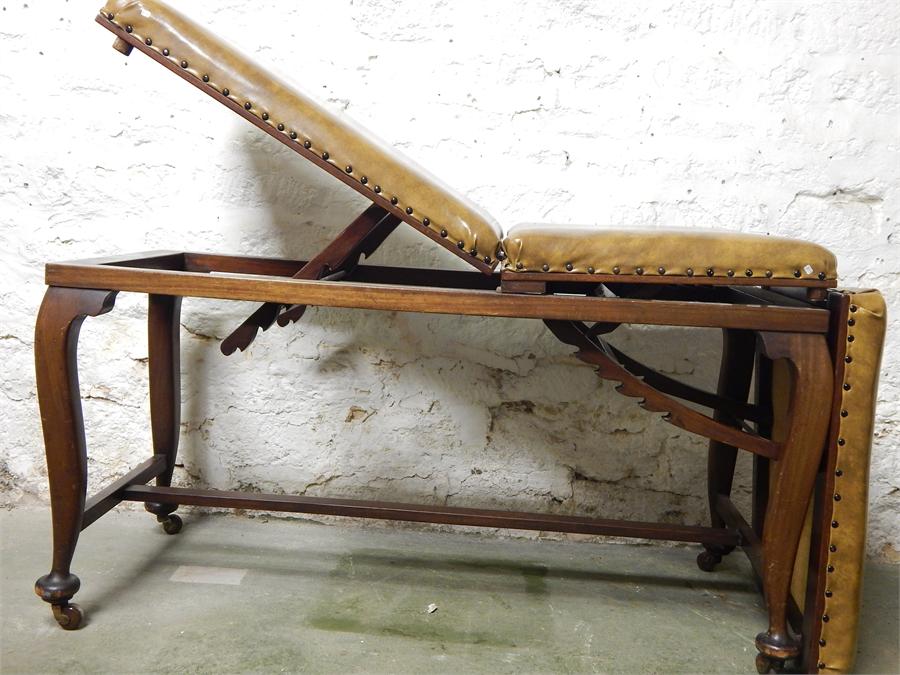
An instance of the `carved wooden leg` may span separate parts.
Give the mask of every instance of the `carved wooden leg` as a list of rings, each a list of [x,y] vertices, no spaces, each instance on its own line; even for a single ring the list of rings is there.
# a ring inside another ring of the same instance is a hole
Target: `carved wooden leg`
[[[723,329],[723,346],[717,393],[723,397],[743,403],[748,399],[755,358],[756,334],[750,331]],[[708,498],[712,526],[722,528],[726,526],[716,507],[718,495],[730,496],[735,468],[737,448],[722,442],[710,440],[708,455]],[[703,571],[712,571],[724,556],[732,551],[733,547],[704,544],[704,551],[697,556],[697,564]],[[740,421],[726,412],[717,409],[714,413],[714,420],[740,428]]]
[[[45,444],[53,526],[53,552],[51,572],[37,580],[34,591],[44,600],[52,604],[55,618],[63,628],[71,630],[81,626],[83,615],[79,607],[68,602],[81,586],[78,577],[71,573],[70,566],[82,524],[87,478],[86,447],[77,368],[77,343],[81,325],[86,316],[97,316],[112,310],[117,292],[49,287],[38,315],[35,336],[36,382]]]
[[[810,334],[760,333],[764,351],[770,359],[785,359],[791,371],[791,384],[785,437],[781,457],[770,462],[771,483],[763,533],[763,587],[769,615],[769,631],[757,635],[756,644],[760,654],[756,663],[762,672],[786,659],[798,657],[801,643],[790,635],[787,626],[787,611],[791,577],[799,541],[828,429],[833,382],[832,366],[825,336]]]
[[[166,455],[166,470],[155,480],[158,486],[170,487],[175,465],[180,434],[181,393],[180,386],[180,321],[181,297],[150,294],[149,298],[148,325],[149,373],[151,424],[154,453]],[[178,505],[147,502],[145,506],[146,510],[156,515],[167,534],[176,534],[181,530],[182,522],[178,516],[173,514]]]

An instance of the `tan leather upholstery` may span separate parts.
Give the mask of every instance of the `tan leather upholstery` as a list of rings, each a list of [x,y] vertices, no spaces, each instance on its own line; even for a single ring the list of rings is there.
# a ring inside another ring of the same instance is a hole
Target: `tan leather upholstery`
[[[491,216],[395,150],[376,138],[347,118],[324,106],[310,96],[267,71],[204,28],[158,0],[109,0],[101,11],[101,16],[123,29],[200,81],[224,94],[298,144],[304,145],[360,182],[357,188],[364,194],[376,191],[389,199],[396,198],[398,208],[410,214],[424,226],[456,243],[464,260],[476,255],[481,261],[487,256],[494,265],[502,231]]]
[[[819,656],[820,672],[852,672],[856,653],[863,566],[865,561],[870,450],[873,433],[877,388],[886,323],[886,310],[883,298],[877,290],[850,291],[850,313],[844,318],[849,324],[848,339],[844,346],[845,372],[842,393],[831,522],[827,524],[829,542],[828,557],[824,564],[833,567],[833,572],[827,574],[824,613],[830,618],[822,627]]]
[[[821,246],[803,241],[760,235],[687,229],[681,230],[649,229],[606,229],[591,227],[566,227],[537,224],[523,224],[513,227],[502,243],[506,253],[505,269],[520,272],[565,272],[574,273],[661,276],[753,277],[762,280],[771,279],[832,280],[836,278],[836,260],[833,254]]]

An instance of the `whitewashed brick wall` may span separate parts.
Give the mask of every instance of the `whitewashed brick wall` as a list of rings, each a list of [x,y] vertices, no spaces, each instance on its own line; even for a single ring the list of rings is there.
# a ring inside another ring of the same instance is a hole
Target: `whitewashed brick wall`
[[[179,4],[210,27],[358,119],[487,208],[506,226],[525,220],[606,225],[708,227],[803,237],[830,246],[838,255],[844,285],[882,288],[892,311],[873,454],[870,553],[900,558],[900,387],[896,316],[900,315],[900,238],[898,234],[900,6],[893,2],[671,2],[335,0],[295,3],[198,0]],[[268,331],[243,355],[224,358],[217,344],[251,309],[250,305],[188,300],[183,317],[184,421],[179,482],[239,488],[418,500],[704,522],[704,443],[618,397],[536,322],[314,309],[295,327]],[[99,1],[0,0],[0,335],[0,499],[9,506],[47,498],[32,362],[32,333],[45,261],[150,249],[186,249],[302,257],[317,251],[365,202],[142,55],[126,59],[110,49],[111,36],[92,22]],[[80,359],[94,485],[120,474],[148,453],[144,298],[122,295],[115,312],[85,325]],[[670,373],[711,387],[719,347],[715,331],[624,330],[613,339]],[[457,261],[413,231],[402,231],[376,257],[377,262],[460,267]],[[746,461],[738,494],[747,497]]]

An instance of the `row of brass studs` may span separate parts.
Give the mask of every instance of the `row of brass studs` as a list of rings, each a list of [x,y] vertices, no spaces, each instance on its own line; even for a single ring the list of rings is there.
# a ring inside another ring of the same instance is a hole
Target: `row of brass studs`
[[[839,467],[835,467],[835,474],[836,478],[840,478],[844,475],[843,470]],[[842,437],[838,437],[837,442],[838,446],[844,447],[847,441]],[[835,491],[833,498],[835,502],[841,501],[842,497],[840,492]],[[833,591],[827,588],[824,592],[825,598],[833,598]],[[856,325],[856,319],[852,317],[847,320],[848,327],[852,327]],[[852,387],[846,380],[842,386],[844,391],[850,391]],[[833,573],[835,569],[834,565],[829,563],[826,568],[827,573]],[[859,310],[857,305],[851,304],[850,308],[850,312],[854,314]],[[844,357],[845,364],[851,364],[853,359],[849,354]],[[826,613],[822,617],[822,621],[827,624],[830,620],[830,615]],[[829,546],[829,551],[834,554],[838,549],[834,543]],[[827,642],[824,638],[820,638],[817,643],[822,647],[826,646]],[[842,409],[840,413],[842,417],[846,417],[850,414],[846,409]],[[833,520],[831,524],[832,528],[836,529],[839,525],[838,520]],[[820,670],[826,667],[825,662],[819,661],[817,666]],[[848,335],[847,339],[848,343],[852,343],[855,339],[853,335]]]
[[[229,99],[232,92],[227,88],[223,88],[220,93]],[[292,130],[287,133],[292,140],[298,140],[297,132]],[[377,195],[383,192],[381,185],[375,185],[372,189]],[[322,151],[321,156],[322,160],[327,161],[331,158],[327,151]],[[426,217],[421,220],[424,227],[430,227],[431,223],[430,219]],[[243,106],[246,111],[252,111],[252,103],[248,100]],[[268,112],[261,112],[260,117],[265,121],[269,121],[270,117]],[[345,168],[345,174],[353,174],[353,166],[348,164]],[[307,139],[303,143],[304,148],[308,150],[312,147],[311,141]],[[365,186],[369,181],[367,176],[361,176],[359,182]],[[413,215],[414,209],[408,205],[405,209],[406,215]],[[180,60],[181,69],[187,69],[189,65],[188,61]],[[205,74],[200,77],[204,83],[210,83],[210,76]],[[400,200],[395,196],[391,196],[390,203],[396,206]],[[276,125],[278,131],[285,132],[285,126],[282,122]],[[473,247],[469,252],[471,256],[478,257],[478,250]],[[144,41],[147,46],[152,46],[154,41],[148,36]],[[167,47],[160,51],[166,57],[170,57],[170,51]],[[133,33],[133,28],[130,24],[125,26],[125,31],[129,34]],[[441,238],[447,238],[448,234],[446,229],[440,229]],[[483,256],[484,264],[491,264],[491,256]],[[460,249],[465,249],[465,242],[461,240],[456,243]],[[112,12],[105,15],[109,21],[113,21],[115,16]],[[505,259],[505,254],[500,250],[497,255],[499,260]]]
[[[711,266],[705,269],[706,276],[711,277],[715,276],[715,270]],[[645,271],[644,267],[636,267],[633,274],[640,275],[644,275]],[[667,274],[667,269],[661,266],[657,268],[658,275],[663,276]],[[574,264],[568,261],[565,265],[565,269],[571,273],[574,269]],[[693,268],[687,268],[685,271],[686,276],[690,277],[694,276],[695,272]],[[743,274],[747,277],[754,277],[754,271],[748,268]],[[622,272],[619,266],[612,267],[612,274],[618,275]],[[773,270],[766,270],[764,274],[766,278],[773,278]],[[728,269],[725,274],[729,277],[734,277],[736,272],[732,269]],[[521,262],[516,262],[516,270],[523,270],[525,265]],[[594,274],[596,269],[590,265],[586,270],[587,274]],[[547,272],[550,270],[550,265],[546,263],[541,266],[542,271]],[[825,272],[821,272],[817,275],[820,280],[824,280],[826,276]],[[802,276],[800,270],[794,270],[794,276],[798,277]]]

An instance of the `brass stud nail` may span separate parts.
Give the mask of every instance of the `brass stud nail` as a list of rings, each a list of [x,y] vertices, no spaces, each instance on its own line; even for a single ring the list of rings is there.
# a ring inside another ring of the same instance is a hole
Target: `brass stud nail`
[[[181,67],[185,70],[188,66],[188,62],[186,60],[182,60],[180,63]]]
[[[269,115],[267,112],[263,112],[261,116],[264,121],[268,121],[269,119]]]
[[[822,638],[821,637],[818,641],[818,644],[821,646],[825,646],[826,644],[826,640]]]
[[[310,149],[312,144],[310,140],[306,139],[303,144],[304,148],[306,149]],[[296,133],[295,132],[294,137],[296,137]]]
[[[298,137],[298,135],[295,130],[294,132],[293,130],[289,132],[289,136],[292,140],[296,140]]]
[[[829,551],[833,553],[837,551],[837,546],[833,544],[832,543],[829,547]]]
[[[765,275],[768,278],[772,278],[773,274],[772,270],[766,270]]]
[[[149,37],[145,39],[145,44],[148,46],[152,46],[152,39]]]
[[[364,185],[368,183],[368,179],[365,175],[360,178],[360,182]]]
[[[830,621],[830,617],[826,614],[822,616],[822,621],[826,623]]]
[[[749,268],[745,270],[745,276],[750,277],[754,276],[753,275],[753,272],[751,268],[750,270]]]
[[[477,249],[473,247],[469,252],[470,256],[475,257],[477,257],[478,253]]]
[[[483,259],[484,263],[489,264],[491,263],[491,259],[489,256],[485,256]]]
[[[524,266],[522,262],[517,262],[516,265],[516,269],[520,270],[524,268]]]
[[[644,271],[645,270],[641,267],[637,267],[635,271],[637,275],[643,275]]]
[[[446,229],[441,229],[440,233],[441,237],[446,238],[448,235],[448,233]]]
[[[285,126],[283,123],[279,123],[276,128],[280,131],[284,131],[285,130]]]
[[[573,266],[572,263],[566,263],[566,265],[565,266],[567,271],[571,271],[573,270]]]
[[[550,269],[548,264],[543,264],[542,269],[544,272],[548,272],[549,270]]]
[[[825,280],[826,276],[825,272],[819,272],[818,275],[819,280]]]
[[[845,440],[844,438],[839,438],[837,442],[839,446],[844,446],[846,441]]]
[[[828,573],[833,573],[835,568],[834,567],[833,565],[828,565],[827,568],[826,567]]]
[[[588,267],[587,269],[587,273],[593,275],[595,272],[595,268],[593,267]]]
[[[245,102],[244,107],[248,111],[252,109],[252,103],[248,101],[249,102]]]
[[[617,275],[620,273],[620,269],[618,266],[614,266],[612,272]]]
[[[202,77],[203,82],[207,83],[211,80],[210,79],[208,74],[204,74]]]
[[[818,669],[822,669],[826,668],[826,664],[824,662],[820,661],[817,663],[817,667]]]
[[[848,391],[851,389],[851,385],[848,383],[844,383],[843,385],[843,389],[846,391]]]
[[[378,185],[377,185],[373,187],[375,193],[378,194],[381,192],[381,187]]]
[[[824,593],[825,597],[827,597],[829,598],[833,596],[833,592],[830,590],[826,590]]]
[[[664,275],[666,274],[666,270],[665,268],[660,266],[657,271],[659,275]]]
[[[855,319],[851,318],[848,321],[848,326],[854,326],[856,322],[855,323]]]
[[[110,12],[111,13],[107,13],[107,19],[111,21],[114,19],[114,14]]]
[[[841,501],[841,496],[839,493],[835,493],[833,497],[834,499],[834,501]]]
[[[396,196],[392,196],[390,201],[392,205],[397,205],[399,200],[398,199]]]
[[[733,269],[728,269],[726,273],[728,277],[733,277],[735,273]]]
[[[692,277],[694,273],[694,270],[691,268],[687,268],[686,270],[686,274],[688,277]]]
[[[856,338],[852,335],[850,335],[847,337],[847,341],[849,342],[853,342],[855,339]]]
[[[498,260],[502,261],[506,259],[507,255],[504,250],[500,249],[497,253],[496,256]]]
[[[851,305],[850,307],[850,311],[853,313],[855,313],[858,309],[859,308],[855,305]]]
[[[843,472],[842,469],[837,469],[835,470],[835,474],[838,478],[839,477],[843,476]]]
[[[352,173],[352,165],[347,165],[345,168],[345,172],[349,174]]]
[[[323,160],[328,160],[330,156],[328,152],[326,151],[324,151],[321,156]]]
[[[831,527],[836,529],[837,527],[838,529],[839,525],[838,521],[834,520],[833,520],[831,524]]]
[[[164,48],[162,51],[163,55],[165,56],[169,56],[170,54],[170,52],[168,48]]]
[[[413,208],[410,206],[408,206],[405,210],[408,215],[411,215],[413,212]]]
[[[131,25],[127,25],[125,30],[126,30],[127,33],[131,33],[133,32],[133,28]]]
[[[432,223],[431,222],[429,218],[426,217],[422,219],[423,225],[428,226]]]
[[[227,97],[230,96],[230,91],[227,87],[222,90],[222,94]]]
[[[464,249],[465,245],[464,241],[461,240],[457,242],[457,247],[460,249]]]
[[[847,417],[849,414],[847,410],[845,409],[843,410],[841,410],[840,415],[843,417]]]
[[[844,361],[849,364],[850,363],[853,361],[852,357],[848,355],[849,356],[845,356]]]
[[[795,269],[793,273],[794,277],[798,278],[801,276],[801,272],[799,269]]]
[[[710,277],[712,277],[714,274],[714,269],[711,267],[710,267],[706,269],[706,275]]]

